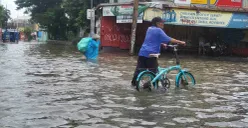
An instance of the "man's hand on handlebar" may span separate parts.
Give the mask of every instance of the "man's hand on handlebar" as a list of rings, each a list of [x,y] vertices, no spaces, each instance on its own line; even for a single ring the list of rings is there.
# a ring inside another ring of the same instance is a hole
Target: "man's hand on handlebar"
[[[166,43],[162,43],[163,48],[165,48],[165,49],[169,47],[178,47],[176,46],[181,45],[186,46],[186,42],[182,41],[178,41],[178,42],[171,45],[167,45]]]
[[[167,48],[168,45],[164,43],[162,43],[163,48]]]
[[[178,44],[186,46],[186,43],[183,41],[177,40],[173,38],[171,39],[171,43],[176,44]]]
[[[180,44],[184,46],[186,46],[186,42],[182,41],[180,41]]]

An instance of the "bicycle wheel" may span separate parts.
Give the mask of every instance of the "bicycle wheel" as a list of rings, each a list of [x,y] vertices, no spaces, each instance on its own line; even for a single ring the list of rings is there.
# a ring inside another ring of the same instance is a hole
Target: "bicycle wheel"
[[[194,86],[196,83],[194,76],[190,73],[188,72],[183,72],[185,73],[180,73],[176,81],[176,87],[185,86],[183,87],[188,86]]]
[[[145,72],[147,73],[142,74],[137,82],[136,88],[138,92],[139,91],[142,89],[145,90],[143,89],[148,89],[150,92],[152,87],[151,81],[155,78],[155,74],[154,74],[150,72]]]

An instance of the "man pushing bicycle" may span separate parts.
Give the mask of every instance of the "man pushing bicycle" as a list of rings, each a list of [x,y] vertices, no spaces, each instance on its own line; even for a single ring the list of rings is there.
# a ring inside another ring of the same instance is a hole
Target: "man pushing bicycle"
[[[143,70],[149,69],[151,71],[156,74],[157,72],[158,67],[158,63],[157,58],[160,52],[161,45],[164,47],[166,47],[170,42],[176,44],[186,45],[187,44],[183,41],[177,40],[170,37],[163,31],[164,25],[165,20],[164,22],[160,17],[156,17],[152,19],[152,26],[148,28],[145,39],[139,52],[137,64],[136,69],[133,76],[132,82],[131,82],[133,86],[136,86],[136,79],[139,73]]]

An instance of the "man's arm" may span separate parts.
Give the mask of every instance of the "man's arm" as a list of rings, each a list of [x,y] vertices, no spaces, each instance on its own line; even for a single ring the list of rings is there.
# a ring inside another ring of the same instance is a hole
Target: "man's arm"
[[[187,44],[183,41],[177,40],[173,38],[172,37],[170,42],[176,44],[186,45]]]
[[[161,39],[163,43],[161,44],[166,45],[170,42],[176,44],[186,45],[187,44],[183,41],[177,40],[168,36],[161,28],[160,34],[161,34],[162,39]]]

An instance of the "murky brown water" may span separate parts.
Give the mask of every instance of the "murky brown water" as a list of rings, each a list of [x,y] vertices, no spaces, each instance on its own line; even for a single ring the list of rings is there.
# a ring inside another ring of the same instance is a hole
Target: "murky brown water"
[[[95,64],[82,61],[81,56],[74,47],[61,45],[52,45],[36,43],[21,43],[17,44],[0,44],[0,128],[48,128],[52,127],[65,128],[73,127],[80,128],[116,128],[120,127],[125,128],[161,128],[166,127],[179,128],[192,127],[196,128],[203,127],[248,127],[248,64],[244,63],[221,61],[217,61],[185,57],[181,60],[183,66],[191,70],[198,82],[196,88],[187,90],[183,89],[179,90],[171,89],[167,93],[157,92],[136,92],[130,85],[130,80],[136,64],[136,58],[127,56],[125,53],[103,53],[100,55],[99,64]],[[173,57],[163,57],[159,59],[161,65],[174,65]]]

